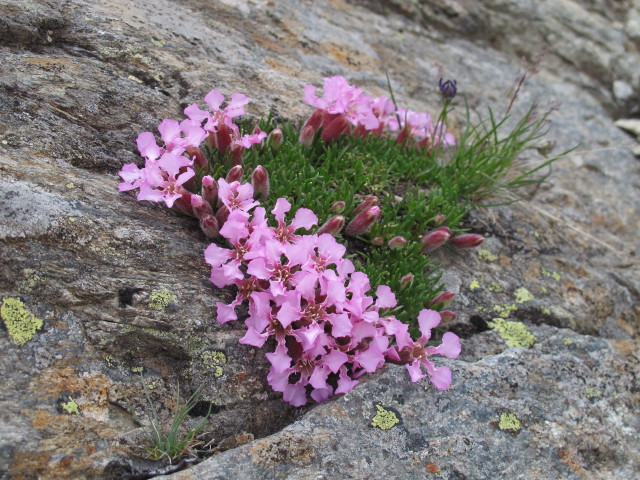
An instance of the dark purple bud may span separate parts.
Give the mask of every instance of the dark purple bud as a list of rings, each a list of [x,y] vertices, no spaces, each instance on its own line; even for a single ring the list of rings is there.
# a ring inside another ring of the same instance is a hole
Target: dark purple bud
[[[444,245],[451,238],[451,233],[448,227],[440,227],[427,233],[422,237],[421,242],[421,246],[420,248],[423,253],[429,253],[434,251]]]
[[[456,313],[450,310],[445,310],[440,312],[439,311],[442,321],[446,323],[454,321],[456,319],[457,315]]]
[[[361,212],[348,224],[345,230],[345,234],[351,236],[356,236],[360,235],[368,230],[380,215],[381,211],[378,206],[373,206]]]
[[[384,244],[384,238],[382,237],[376,237],[372,239],[371,243],[375,246],[380,246]]]
[[[343,114],[336,114],[334,115],[328,115],[323,122],[323,129],[321,134],[321,138],[328,143],[332,142],[349,130],[349,123]]]
[[[330,234],[334,236],[340,232],[344,226],[345,222],[345,218],[341,215],[335,215],[322,225],[317,232],[318,236],[324,233]]]
[[[201,219],[206,216],[212,216],[213,213],[210,204],[204,201],[202,197],[194,194],[195,195],[191,195],[191,205],[193,209],[195,216]]]
[[[278,150],[282,144],[283,142],[283,133],[281,129],[277,128],[273,130],[269,133],[268,139],[268,143],[274,150]]]
[[[216,213],[215,217],[217,221],[220,228],[223,226],[230,214],[230,212],[226,206],[222,205],[218,210]]]
[[[375,206],[379,204],[379,199],[375,196],[371,195],[366,197],[365,198],[353,211],[352,214],[357,214],[365,210],[370,207]]]
[[[218,223],[216,219],[213,215],[207,215],[200,218],[199,224],[202,231],[209,239],[213,239],[217,237],[219,233],[219,227]]]
[[[452,301],[455,296],[455,292],[445,291],[437,296],[431,301],[426,304],[427,307],[431,307],[439,304],[443,307],[447,306]]]
[[[346,205],[344,201],[336,201],[330,208],[330,210],[336,213],[340,213],[343,211],[344,211]]]
[[[194,168],[196,172],[202,171],[203,167],[207,166],[207,162],[206,157],[204,153],[200,148],[189,145],[185,147],[185,148],[189,156],[194,162]]]
[[[442,224],[446,220],[446,216],[443,214],[437,214],[433,219],[433,223],[437,226]]]
[[[462,249],[469,248],[473,248],[477,247],[482,244],[485,238],[483,235],[475,234],[462,234],[454,237],[450,239],[451,244],[457,248]]]
[[[403,286],[412,283],[414,279],[414,275],[410,273],[408,273],[401,278],[400,282],[401,286]]]
[[[443,82],[443,78],[440,78],[439,83],[439,88],[441,93],[445,99],[450,100],[456,96],[457,90],[457,84],[456,80],[448,80]]]
[[[311,147],[316,131],[312,126],[304,126],[301,130],[299,138],[299,143],[305,147]]]
[[[403,248],[407,245],[407,240],[403,237],[401,236],[397,236],[388,241],[388,245],[391,250],[399,250]]]
[[[235,144],[230,147],[230,155],[229,160],[231,166],[238,166],[242,165],[243,161],[243,156],[245,148],[241,145]]]
[[[239,181],[242,179],[243,171],[242,167],[240,165],[236,165],[230,169],[226,177],[226,182],[231,183],[235,181]]]
[[[202,189],[201,193],[204,200],[206,202],[213,207],[215,207],[218,199],[218,185],[214,178],[206,174],[202,179]]]

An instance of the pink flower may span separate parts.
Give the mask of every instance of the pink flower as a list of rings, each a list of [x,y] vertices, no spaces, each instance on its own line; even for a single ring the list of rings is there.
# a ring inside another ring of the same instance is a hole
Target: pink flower
[[[218,181],[218,195],[223,204],[231,211],[238,209],[248,212],[259,203],[253,199],[253,187],[247,183],[241,184],[240,182],[236,181],[229,183],[224,179],[220,178]]]

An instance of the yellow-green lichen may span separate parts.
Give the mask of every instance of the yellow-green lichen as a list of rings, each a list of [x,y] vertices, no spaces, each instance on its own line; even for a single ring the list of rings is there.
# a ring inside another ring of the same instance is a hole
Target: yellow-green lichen
[[[500,305],[495,304],[497,305],[493,305],[493,309],[498,315],[500,317],[505,319],[509,317],[511,313],[517,311],[518,307],[514,304],[510,304]]]
[[[149,390],[153,390],[157,388],[158,386],[158,385],[157,381],[151,381],[146,384],[146,385]]]
[[[130,368],[131,372],[136,373],[143,373],[144,369],[144,367],[142,366],[134,366]]]
[[[560,281],[561,278],[557,271],[553,271],[551,274],[551,275],[556,281]]]
[[[548,291],[546,287],[542,286],[541,285],[540,289],[542,293],[546,294]]]
[[[68,402],[64,403],[61,403],[61,406],[64,411],[68,414],[79,414],[79,410],[78,405],[72,397],[69,397]]]
[[[521,426],[520,422],[514,413],[502,413],[498,425],[499,429],[505,431],[511,431],[516,432],[520,430]]]
[[[502,318],[494,318],[492,321],[488,322],[489,327],[495,330],[502,338],[509,347],[522,347],[529,348],[537,341],[536,337],[529,331],[525,325],[520,322],[507,321]]]
[[[474,280],[470,283],[469,287],[471,291],[481,288],[479,281],[475,280]]]
[[[540,234],[536,231],[534,231],[533,234],[535,238],[539,238],[540,236]]]
[[[110,368],[114,368],[117,366],[117,362],[116,361],[112,355],[107,355],[104,359],[105,364]]]
[[[223,374],[223,370],[222,365],[226,364],[227,360],[226,356],[223,352],[217,351],[205,351],[200,354],[200,359],[203,365],[207,370],[211,372],[214,377],[219,377]]]
[[[588,399],[594,399],[598,398],[602,396],[602,392],[599,389],[591,387],[587,387],[585,390]]]
[[[27,310],[21,300],[17,298],[8,297],[3,299],[3,303],[0,307],[0,316],[4,321],[11,341],[15,344],[21,346],[31,340],[38,330],[42,328],[43,324],[43,320],[36,317]]]
[[[545,307],[540,307],[539,309],[542,314],[547,315],[551,315],[551,312],[549,308]]]
[[[541,268],[541,275],[546,277],[550,275],[550,274],[545,268]]]
[[[376,406],[377,411],[376,415],[372,419],[371,425],[382,430],[387,430],[395,426],[399,421],[399,420],[395,413],[389,410],[385,409],[378,403]]]
[[[514,296],[516,300],[516,303],[524,303],[528,301],[534,300],[535,297],[532,295],[530,291],[523,287],[519,287],[514,293]]]
[[[159,311],[164,311],[167,306],[172,302],[176,301],[177,297],[170,292],[167,288],[163,287],[162,288],[152,291],[149,300],[148,306]]]
[[[486,249],[478,249],[477,254],[478,258],[485,261],[492,262],[498,260],[498,257]]]
[[[572,339],[568,338],[565,337],[563,340],[563,344],[568,346],[569,345],[573,344],[575,342]]]
[[[489,287],[488,286],[489,291],[497,293],[504,291],[501,285],[494,281],[491,281]]]

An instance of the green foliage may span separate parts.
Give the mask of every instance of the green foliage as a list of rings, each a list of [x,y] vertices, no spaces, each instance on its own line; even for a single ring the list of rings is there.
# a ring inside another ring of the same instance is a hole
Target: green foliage
[[[172,421],[168,428],[164,428],[160,423],[157,409],[151,398],[144,382],[142,382],[148,404],[152,414],[150,424],[147,428],[147,434],[150,445],[146,450],[150,458],[157,460],[165,457],[172,461],[185,455],[193,446],[199,433],[205,428],[207,420],[211,412],[211,404],[206,415],[190,428],[184,428],[183,424],[188,414],[198,401],[202,392],[202,388],[198,388],[182,406],[178,387],[176,395],[175,407]]]

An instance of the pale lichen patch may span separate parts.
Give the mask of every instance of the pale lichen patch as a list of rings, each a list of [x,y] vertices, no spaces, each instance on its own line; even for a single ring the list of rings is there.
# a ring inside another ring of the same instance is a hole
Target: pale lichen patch
[[[162,288],[152,291],[148,302],[149,307],[155,309],[159,311],[164,311],[169,304],[176,301],[177,297],[170,292],[167,288],[163,287]]]
[[[43,325],[43,320],[36,317],[27,310],[21,300],[17,298],[8,297],[3,299],[3,303],[0,307],[0,316],[4,321],[6,327],[10,338],[13,343],[19,346],[23,345],[33,338],[37,331],[41,329]]]
[[[372,419],[371,425],[382,430],[387,430],[393,427],[400,422],[397,416],[393,411],[385,409],[379,403],[376,406],[377,411],[376,415]]]
[[[490,322],[488,322],[489,327],[497,332],[509,347],[522,347],[529,348],[536,342],[536,338],[527,328],[523,323],[519,322],[507,321],[502,318],[495,318]]]
[[[521,426],[520,422],[514,413],[501,413],[500,420],[497,426],[501,429],[499,430],[516,432],[520,430]]]
[[[523,287],[519,287],[514,293],[514,296],[516,300],[516,303],[524,303],[528,301],[534,300],[535,297],[532,295],[530,291]]]

